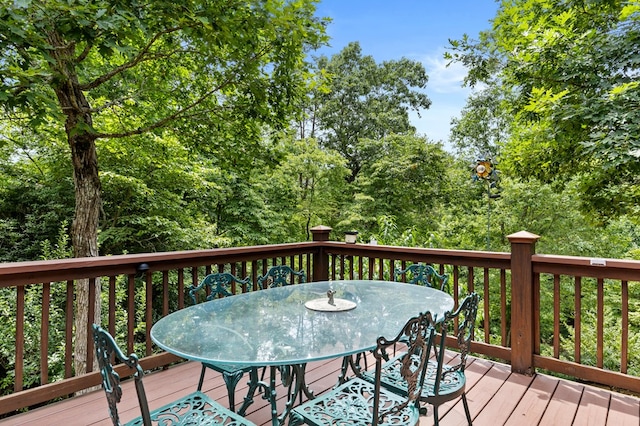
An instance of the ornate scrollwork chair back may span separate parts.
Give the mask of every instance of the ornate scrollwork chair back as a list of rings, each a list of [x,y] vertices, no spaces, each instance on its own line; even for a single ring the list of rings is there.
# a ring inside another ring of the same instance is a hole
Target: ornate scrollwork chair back
[[[449,293],[448,276],[447,274],[440,274],[434,269],[432,265],[421,263],[416,263],[409,266],[404,269],[396,268],[394,272],[394,281],[403,281],[402,278],[404,276],[407,283],[423,285],[434,288],[437,288],[448,293]]]
[[[253,396],[258,386],[258,375],[256,367],[243,367],[231,365],[220,365],[208,363],[202,363],[202,367],[197,389],[200,392],[204,384],[204,380],[207,368],[221,373],[227,389],[229,408],[235,412],[235,390],[237,385],[245,373],[249,372],[250,378],[248,392],[238,413],[244,414],[247,408],[253,401]],[[197,286],[193,286],[188,292],[194,304],[198,304],[198,294],[203,291],[206,291],[205,301],[209,301],[218,298],[233,296],[233,284],[238,285],[246,289],[250,282],[250,278],[241,279],[230,273],[222,272],[208,274]]]
[[[470,293],[453,313],[449,314],[449,318],[445,318],[445,322],[449,323],[453,322],[454,334],[457,339],[460,358],[459,368],[464,370],[467,357],[470,351],[470,345],[474,338],[475,326],[479,301],[479,295],[475,293]]]
[[[295,408],[291,415],[291,425],[306,424],[316,426],[325,426],[338,424],[371,425],[407,425],[414,426],[419,423],[419,409],[418,405],[429,354],[434,340],[433,317],[427,312],[409,320],[398,335],[392,339],[379,337],[373,354],[376,361],[375,380],[371,382],[357,377],[343,383],[332,390]],[[389,358],[388,351],[400,340],[408,342],[407,352],[401,361],[401,377],[409,391],[402,395],[382,386],[380,381],[382,364]]]
[[[295,277],[298,277],[299,283],[306,283],[306,274],[304,270],[296,271],[289,265],[277,265],[272,267],[262,276],[258,277],[257,282],[259,288],[262,289],[285,286],[293,284]]]
[[[470,292],[453,312],[446,312],[443,318],[443,323],[441,327],[439,349],[435,371],[430,371],[423,387],[423,400],[433,405],[434,409],[434,424],[438,426],[438,407],[443,403],[461,396],[468,424],[473,425],[466,397],[466,381],[465,370],[467,358],[474,335],[475,325],[479,301],[479,294]],[[444,358],[446,346],[446,337],[449,331],[456,337],[459,351],[458,362],[451,364],[446,364]]]
[[[197,391],[155,410],[150,412],[146,395],[143,384],[144,373],[135,354],[125,355],[120,349],[111,335],[99,325],[93,324],[93,340],[97,359],[102,378],[102,385],[107,397],[110,416],[115,426],[121,426],[117,406],[123,395],[119,374],[115,370],[113,363],[120,362],[135,370],[134,374],[135,386],[141,411],[141,417],[136,418],[127,423],[126,426],[150,426],[154,424],[224,425],[231,424],[239,426],[255,426],[253,423],[225,408],[201,392]]]
[[[122,362],[130,368],[135,369],[134,377],[135,385],[142,414],[142,422],[145,426],[151,424],[150,414],[142,380],[144,373],[140,365],[136,354],[131,354],[127,356],[121,351],[110,334],[100,327],[94,324],[93,327],[94,345],[97,359],[102,378],[102,385],[107,398],[110,416],[115,426],[121,425],[117,408],[117,405],[120,401],[122,397],[122,389],[120,383],[120,377],[113,367],[113,362]]]
[[[207,290],[205,300],[208,301],[218,298],[225,297],[233,295],[232,291],[234,284],[241,286],[245,290],[250,283],[250,279],[248,277],[243,280],[229,273],[223,272],[208,274],[198,285],[190,288],[189,293],[194,305],[198,303],[198,294],[203,289]]]

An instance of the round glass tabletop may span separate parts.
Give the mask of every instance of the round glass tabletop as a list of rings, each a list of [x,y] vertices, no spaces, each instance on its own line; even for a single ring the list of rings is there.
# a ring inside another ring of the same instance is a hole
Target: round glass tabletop
[[[184,358],[196,361],[244,366],[290,365],[331,358],[335,358],[375,348],[378,336],[395,337],[410,317],[429,310],[436,318],[441,318],[445,311],[452,310],[454,303],[452,297],[437,289],[405,283],[365,280],[315,282],[262,290],[209,301],[177,311],[161,319],[152,327],[151,338],[161,348]],[[305,307],[305,302],[326,297],[329,290],[334,291],[334,298],[355,303],[355,308],[346,310],[316,310]]]

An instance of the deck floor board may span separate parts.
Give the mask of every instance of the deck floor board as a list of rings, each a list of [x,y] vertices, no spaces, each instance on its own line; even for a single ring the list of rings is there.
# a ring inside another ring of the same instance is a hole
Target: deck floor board
[[[541,374],[530,377],[511,373],[509,366],[486,360],[471,357],[467,365],[467,396],[474,426],[522,425],[547,425],[640,426],[640,402],[639,398]],[[0,420],[0,426],[63,424],[67,426],[111,425],[104,393],[100,390],[78,396]],[[188,362],[145,375],[145,386],[151,409],[194,391],[200,374],[200,363]],[[341,363],[340,359],[312,362],[307,365],[305,379],[316,396],[336,385]],[[466,424],[463,406],[459,399],[443,405],[439,408],[440,424],[449,426]],[[127,421],[140,414],[132,380],[123,382],[123,399],[120,408],[121,420]],[[220,374],[209,370],[206,375],[203,390],[210,396],[226,406],[228,402],[226,390]],[[267,401],[257,394],[247,412],[247,418],[261,426],[271,426],[270,411]],[[240,406],[246,393],[248,376],[244,375],[236,388],[236,405]],[[426,415],[421,418],[420,426],[434,425],[432,407],[428,407]],[[278,409],[282,410],[286,393],[278,380]],[[449,356],[451,362],[455,362],[455,353]],[[373,367],[373,360],[369,359],[369,366]]]

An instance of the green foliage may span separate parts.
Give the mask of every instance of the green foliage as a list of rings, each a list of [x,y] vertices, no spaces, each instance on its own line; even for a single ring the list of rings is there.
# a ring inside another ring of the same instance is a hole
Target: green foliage
[[[403,240],[425,241],[430,232],[437,227],[438,218],[447,187],[446,181],[447,165],[452,159],[439,144],[430,143],[426,138],[409,134],[401,135],[392,134],[378,140],[370,139],[361,139],[362,164],[360,172],[354,184],[355,200],[349,202],[342,220],[338,225],[340,230],[359,229],[366,241],[370,235],[375,236],[382,242],[394,240],[404,233]],[[392,232],[391,222],[396,231]]]
[[[314,111],[310,118],[318,128],[311,136],[319,139],[321,146],[334,149],[347,159],[351,174],[350,181],[355,180],[367,156],[362,152],[360,146],[363,139],[379,139],[395,133],[399,134],[414,130],[409,121],[409,112],[429,108],[431,103],[427,96],[419,89],[425,89],[428,79],[422,63],[404,58],[379,64],[370,56],[363,56],[359,43],[351,42],[339,53],[329,58],[322,56],[316,59],[316,67],[328,81],[313,93]]]
[[[640,48],[640,8],[637,3],[620,0],[587,2],[577,1],[514,0],[502,2],[491,31],[484,32],[477,43],[465,38],[452,43],[452,59],[460,61],[471,68],[468,82],[472,84],[485,83],[502,105],[498,117],[509,118],[508,139],[500,142],[503,172],[515,177],[534,178],[547,182],[579,178],[585,196],[582,201],[584,211],[605,220],[622,215],[635,213],[638,202],[638,133],[640,90],[638,72],[640,57],[636,54]],[[473,117],[500,122],[496,116],[481,118],[485,105],[468,104],[467,114],[473,114],[459,123],[474,121]],[[460,128],[461,135],[471,134]]]
[[[295,140],[291,145],[287,143],[283,149],[287,152],[281,164],[276,167],[271,175],[267,175],[269,184],[267,191],[267,198],[277,211],[284,213],[281,219],[281,227],[286,230],[287,240],[294,241],[302,241],[311,240],[310,228],[316,225],[330,225],[335,222],[339,214],[341,199],[347,184],[345,179],[348,175],[348,170],[345,165],[346,160],[334,151],[320,149],[315,139]]]

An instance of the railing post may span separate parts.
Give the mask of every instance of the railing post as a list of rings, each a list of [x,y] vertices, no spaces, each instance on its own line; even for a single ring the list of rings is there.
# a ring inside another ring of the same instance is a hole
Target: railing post
[[[511,244],[511,330],[511,360],[512,372],[530,375],[534,373],[533,361],[535,328],[534,307],[535,298],[540,296],[534,293],[533,271],[531,258],[535,251],[535,245],[540,236],[524,231],[507,236]]]
[[[329,274],[329,263],[328,256],[322,247],[313,254],[313,266],[312,277],[313,281],[324,281],[328,280]],[[329,241],[329,238],[332,228],[324,225],[319,225],[310,229],[313,241]]]

